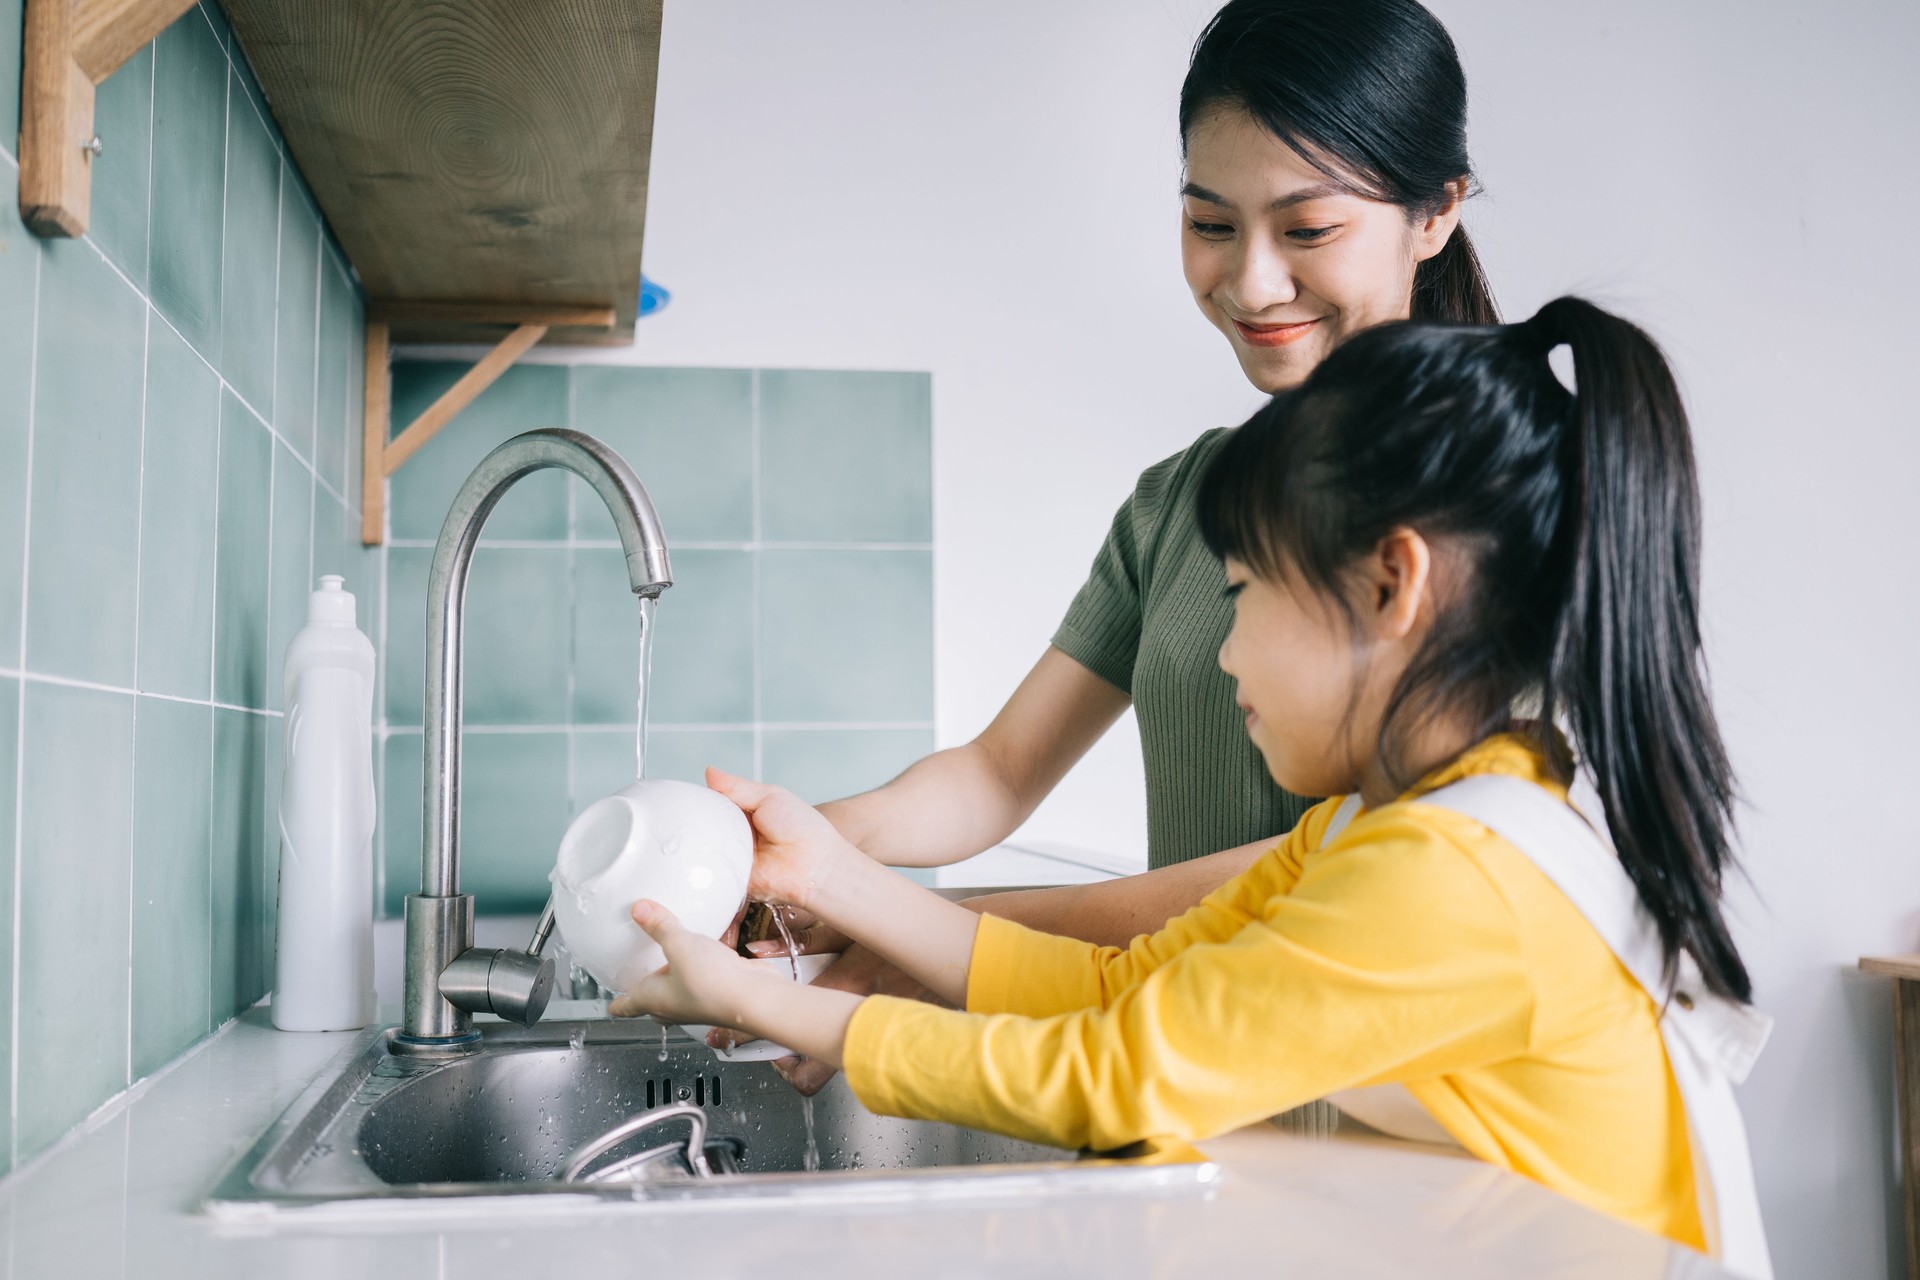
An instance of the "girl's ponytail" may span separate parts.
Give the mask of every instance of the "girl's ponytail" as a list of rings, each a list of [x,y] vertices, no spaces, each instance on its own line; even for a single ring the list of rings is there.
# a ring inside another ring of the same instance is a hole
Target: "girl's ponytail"
[[[1698,607],[1700,518],[1688,424],[1672,375],[1656,344],[1640,329],[1579,299],[1560,298],[1523,325],[1476,326],[1415,321],[1363,330],[1336,348],[1298,390],[1267,405],[1216,453],[1198,492],[1200,530],[1210,548],[1271,579],[1301,578],[1327,599],[1347,603],[1347,569],[1398,527],[1446,544],[1472,571],[1436,607],[1442,611],[1393,692],[1380,729],[1379,758],[1402,787],[1414,783],[1399,767],[1408,729],[1443,713],[1481,737],[1502,732],[1530,733],[1556,768],[1568,763],[1554,726],[1565,722],[1597,785],[1620,859],[1660,934],[1670,974],[1688,953],[1711,990],[1745,1002],[1752,985],[1718,906],[1724,874],[1732,865],[1729,833],[1734,782],[1705,685]],[[1571,394],[1550,369],[1549,352],[1570,345],[1578,388]]]
[[[1731,860],[1728,836],[1735,785],[1703,675],[1698,607],[1700,528],[1695,467],[1686,415],[1670,369],[1658,347],[1641,329],[1578,298],[1564,297],[1551,302],[1517,331],[1542,361],[1561,342],[1571,347],[1576,384],[1562,464],[1570,481],[1560,519],[1568,589],[1552,638],[1543,723],[1565,715],[1597,784],[1620,859],[1658,927],[1671,969],[1681,950],[1692,954],[1711,990],[1744,1002],[1751,998],[1751,982],[1718,906],[1723,873]]]

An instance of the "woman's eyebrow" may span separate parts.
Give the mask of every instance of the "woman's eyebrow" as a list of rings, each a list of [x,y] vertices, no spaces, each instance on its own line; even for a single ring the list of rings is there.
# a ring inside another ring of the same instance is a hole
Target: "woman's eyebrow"
[[[1279,212],[1305,202],[1328,197],[1352,194],[1347,187],[1332,182],[1326,182],[1298,189],[1271,202],[1267,207],[1269,212]],[[1212,191],[1189,181],[1181,187],[1180,195],[1229,208],[1233,207],[1232,202]]]

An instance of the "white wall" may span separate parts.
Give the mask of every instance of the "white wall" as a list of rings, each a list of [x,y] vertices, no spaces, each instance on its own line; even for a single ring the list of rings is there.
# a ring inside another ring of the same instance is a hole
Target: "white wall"
[[[1913,811],[1916,605],[1903,556],[1920,435],[1904,375],[1920,342],[1914,220],[1920,205],[1920,9],[1903,1],[1544,5],[1528,0],[1435,0],[1463,52],[1473,89],[1473,148],[1489,193],[1469,215],[1510,313],[1575,287],[1627,308],[1668,342],[1692,397],[1708,511],[1707,609],[1718,695],[1749,805],[1742,828],[1752,887],[1735,894],[1742,939],[1778,1031],[1744,1094],[1781,1276],[1897,1275],[1901,1259],[1892,1165],[1888,991],[1851,971],[1857,955],[1920,945],[1920,823]],[[1256,403],[1220,339],[1195,314],[1177,271],[1174,108],[1186,52],[1213,0],[990,0],[941,4],[880,0],[704,0],[668,4],[648,228],[647,271],[674,291],[672,307],[641,324],[636,363],[903,368],[933,371],[936,425],[938,718],[942,743],[962,741],[983,725],[1041,649],[1137,470]],[[1139,852],[1144,846],[1137,746],[1116,732],[1030,825],[1029,836]]]

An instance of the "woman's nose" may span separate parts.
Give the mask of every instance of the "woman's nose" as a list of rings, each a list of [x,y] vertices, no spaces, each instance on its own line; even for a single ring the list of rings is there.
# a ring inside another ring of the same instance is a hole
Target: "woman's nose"
[[[1258,238],[1248,237],[1226,282],[1228,300],[1238,314],[1249,317],[1291,302],[1298,296],[1298,289],[1286,257],[1277,247]]]

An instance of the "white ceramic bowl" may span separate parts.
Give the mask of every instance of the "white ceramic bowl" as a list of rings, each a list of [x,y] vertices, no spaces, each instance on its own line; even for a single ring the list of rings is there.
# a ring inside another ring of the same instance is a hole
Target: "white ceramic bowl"
[[[787,955],[755,957],[753,963],[767,967],[769,971],[791,979],[796,965],[800,984],[810,984],[838,958],[838,953],[825,953],[795,956],[791,964]],[[768,1061],[795,1055],[793,1050],[764,1039],[757,1039],[740,1044],[728,1051],[708,1046],[716,1057],[725,1061]],[[707,1035],[716,1028],[703,1024],[681,1024],[681,1029],[703,1045]]]
[[[727,929],[744,899],[752,863],[752,832],[744,814],[731,801],[707,788],[684,782],[640,780],[592,804],[577,817],[563,837],[552,874],[556,925],[574,961],[610,991],[624,992],[665,963],[664,953],[630,918],[632,904],[643,897],[659,901],[693,932],[716,938]]]

